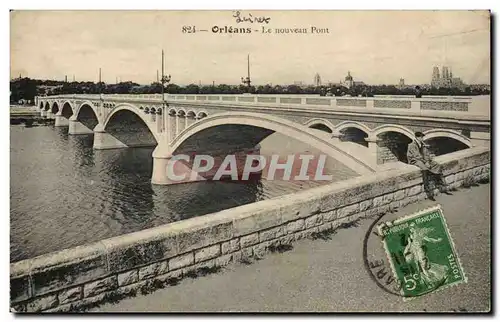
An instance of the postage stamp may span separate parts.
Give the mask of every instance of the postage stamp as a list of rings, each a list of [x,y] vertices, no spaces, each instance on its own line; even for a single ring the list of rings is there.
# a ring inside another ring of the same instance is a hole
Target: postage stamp
[[[436,205],[418,212],[378,226],[379,233],[383,238],[383,243],[394,277],[401,283],[401,294],[405,299],[417,297],[439,289],[467,282],[467,278],[458,257],[440,205]]]

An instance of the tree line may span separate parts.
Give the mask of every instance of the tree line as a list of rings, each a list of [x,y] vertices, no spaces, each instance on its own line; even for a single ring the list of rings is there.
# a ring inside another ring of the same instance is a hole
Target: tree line
[[[290,85],[264,85],[254,86],[221,84],[215,85],[199,85],[193,84],[182,86],[175,84],[168,84],[163,92],[171,94],[241,94],[245,93],[260,94],[314,94],[324,96],[363,96],[372,97],[376,95],[415,95],[416,91],[413,87],[402,88],[392,85],[362,85],[349,88],[339,85],[306,86]],[[35,96],[70,94],[160,94],[162,90],[162,85],[156,82],[149,85],[142,85],[130,81],[113,84],[107,84],[103,82],[69,82],[49,80],[41,80],[26,78],[21,78],[10,81],[10,102],[17,102],[24,100],[33,101]],[[439,88],[427,87],[419,90],[422,95],[481,95],[490,94],[490,89],[467,86],[463,88]]]

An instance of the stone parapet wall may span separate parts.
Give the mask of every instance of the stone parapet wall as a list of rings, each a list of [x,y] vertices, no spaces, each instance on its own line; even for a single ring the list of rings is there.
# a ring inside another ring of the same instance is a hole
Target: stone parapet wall
[[[318,232],[335,229],[340,226],[363,218],[383,213],[426,198],[423,188],[421,173],[415,166],[403,165],[397,169],[319,187],[273,199],[262,201],[215,213],[103,240],[96,243],[52,253],[10,264],[11,305],[16,311],[38,312],[73,311],[115,296],[129,294],[146,286],[180,279],[197,270],[208,270],[226,265],[232,262],[244,261],[251,257],[262,257],[273,248],[290,243]],[[457,188],[472,180],[488,179],[490,175],[490,150],[486,147],[477,147],[437,157],[436,161],[443,165],[446,183],[452,188]]]
[[[468,111],[468,107],[469,103],[467,102],[453,102],[447,101],[445,102],[433,100],[431,101],[421,101],[420,104],[422,110],[431,110],[452,111],[460,111],[464,112]]]

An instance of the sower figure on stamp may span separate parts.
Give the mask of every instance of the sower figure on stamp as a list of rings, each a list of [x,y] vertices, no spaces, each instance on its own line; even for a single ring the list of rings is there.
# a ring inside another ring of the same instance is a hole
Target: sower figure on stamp
[[[428,149],[428,147],[423,140],[424,134],[420,131],[415,133],[416,140],[408,145],[407,156],[409,164],[418,166],[422,171],[423,176],[424,188],[430,200],[434,200],[433,191],[430,184],[431,179],[434,179],[437,187],[441,192],[447,193],[446,189],[446,185],[443,179],[441,166],[433,160]]]

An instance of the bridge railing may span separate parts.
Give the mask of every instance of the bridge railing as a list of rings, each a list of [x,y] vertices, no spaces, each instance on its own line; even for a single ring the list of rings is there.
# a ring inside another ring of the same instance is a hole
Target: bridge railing
[[[425,98],[403,97],[394,98],[390,97],[330,97],[312,96],[308,97],[287,95],[168,95],[166,99],[177,101],[197,101],[216,102],[262,104],[296,105],[309,106],[317,106],[339,108],[350,108],[354,107],[359,108],[375,109],[379,108],[390,109],[398,109],[414,111],[428,110],[468,112],[469,103],[473,102],[471,98]]]
[[[291,105],[309,107],[353,108],[364,109],[380,109],[403,110],[416,112],[425,111],[468,112],[472,99],[471,97],[424,97],[422,98],[394,96],[382,97],[327,97],[316,95],[305,96],[301,95],[252,95],[246,94],[236,95],[232,94],[224,95],[202,94],[165,94],[166,101],[184,101],[213,103],[255,105],[281,105],[286,106]],[[50,98],[107,99],[120,101],[141,100],[161,101],[161,94],[78,94],[76,95],[66,95],[50,96]]]

